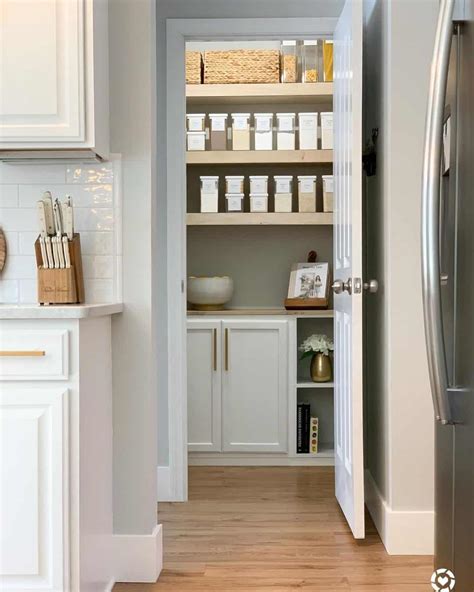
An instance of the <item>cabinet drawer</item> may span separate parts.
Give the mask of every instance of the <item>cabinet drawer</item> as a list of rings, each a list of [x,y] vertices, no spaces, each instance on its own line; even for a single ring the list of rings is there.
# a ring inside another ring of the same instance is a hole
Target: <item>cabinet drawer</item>
[[[0,380],[64,380],[68,378],[68,330],[4,330],[0,331]]]

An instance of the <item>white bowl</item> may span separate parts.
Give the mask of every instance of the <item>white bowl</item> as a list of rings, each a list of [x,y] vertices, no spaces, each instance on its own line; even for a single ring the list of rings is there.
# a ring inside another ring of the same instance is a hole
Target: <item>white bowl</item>
[[[189,276],[187,286],[187,299],[194,309],[199,310],[221,310],[228,301],[232,298],[233,292],[233,279],[227,276],[204,277],[194,276]]]

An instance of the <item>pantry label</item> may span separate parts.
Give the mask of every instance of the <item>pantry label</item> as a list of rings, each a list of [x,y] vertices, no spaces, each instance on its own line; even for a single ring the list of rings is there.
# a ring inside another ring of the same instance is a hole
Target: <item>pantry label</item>
[[[288,132],[293,131],[294,127],[294,118],[291,116],[279,116],[278,121],[278,130],[281,131]]]
[[[248,130],[248,117],[244,116],[235,116],[233,120],[233,128],[240,131],[244,130]]]
[[[212,131],[225,131],[225,119],[224,117],[220,118],[221,117],[217,118],[212,118],[211,123],[212,121]]]
[[[314,191],[314,187],[315,179],[311,178],[307,179],[303,178],[300,178],[300,191],[303,193],[313,193]]]
[[[325,178],[324,181],[324,190],[329,193],[333,193],[334,191],[334,181],[332,176],[328,178]]]

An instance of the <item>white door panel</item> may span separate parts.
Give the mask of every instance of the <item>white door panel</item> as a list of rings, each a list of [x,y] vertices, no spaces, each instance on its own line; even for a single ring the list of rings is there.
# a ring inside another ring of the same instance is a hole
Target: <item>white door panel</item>
[[[223,441],[224,451],[257,452],[287,452],[287,435],[288,347],[287,343],[288,325],[287,321],[260,321],[223,321]]]
[[[347,0],[337,25],[334,38],[334,173],[335,195],[334,256],[334,278],[343,281],[346,286],[352,281],[352,294],[348,290],[334,296],[335,321],[335,454],[336,496],[355,537],[361,538],[365,537],[364,514],[363,426],[363,381],[362,370],[363,348],[362,319],[362,295],[356,285],[355,278],[362,278],[362,44],[363,19],[361,0]]]
[[[189,320],[188,324],[187,339],[187,354],[188,362],[187,373],[188,395],[188,451],[221,451],[221,352],[220,348],[221,338],[221,322],[215,321]]]

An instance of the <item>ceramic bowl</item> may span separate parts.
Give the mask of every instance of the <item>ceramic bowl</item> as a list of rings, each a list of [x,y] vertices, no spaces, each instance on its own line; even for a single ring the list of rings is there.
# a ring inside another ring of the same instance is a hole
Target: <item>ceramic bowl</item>
[[[227,276],[216,276],[212,277],[198,276],[189,276],[187,286],[187,299],[194,309],[199,310],[219,310],[223,309],[225,304],[232,298],[233,292],[233,279]]]

